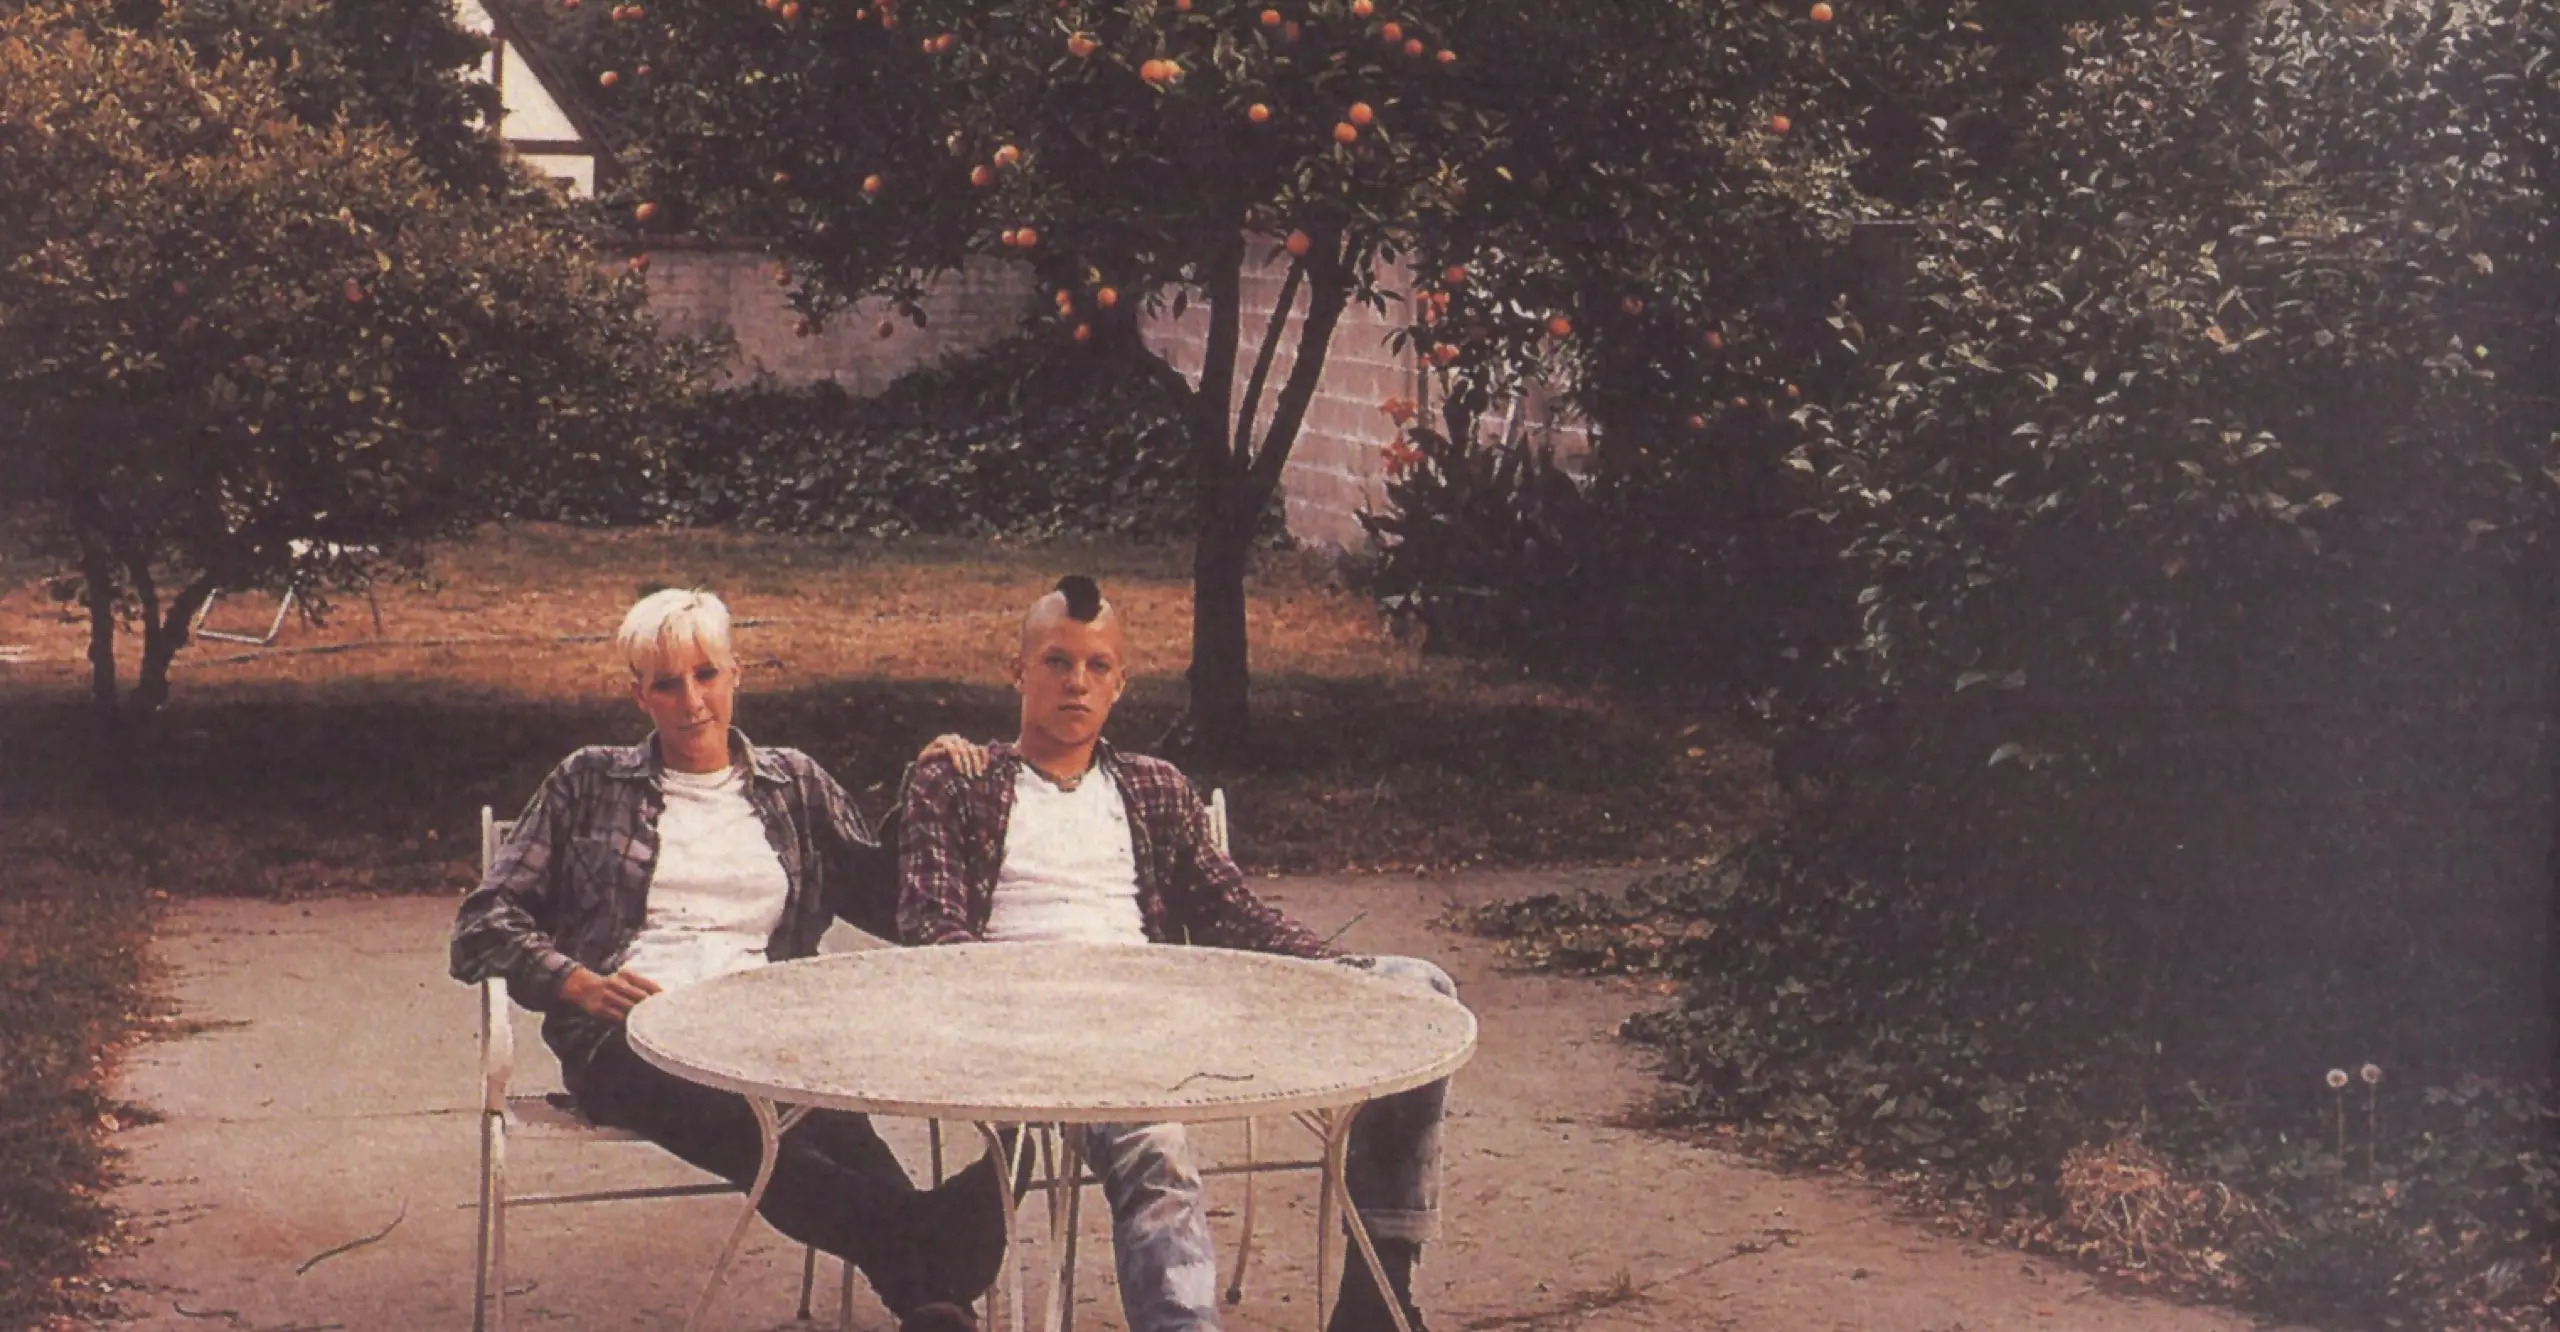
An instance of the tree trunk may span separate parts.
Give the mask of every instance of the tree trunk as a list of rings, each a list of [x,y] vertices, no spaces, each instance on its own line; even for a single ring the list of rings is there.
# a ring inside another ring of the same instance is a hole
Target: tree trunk
[[[117,582],[114,563],[100,537],[84,533],[81,538],[83,578],[89,605],[92,706],[111,742],[121,738],[121,714],[119,708],[115,646],[116,619],[114,609]]]
[[[1273,496],[1319,383],[1334,331],[1348,303],[1350,286],[1344,236],[1322,237],[1284,283],[1282,300],[1292,303],[1303,285],[1308,302],[1291,368],[1256,447],[1254,414],[1270,368],[1269,350],[1285,326],[1287,304],[1275,310],[1231,435],[1226,424],[1241,348],[1241,241],[1232,254],[1234,266],[1217,269],[1209,285],[1211,321],[1207,358],[1191,419],[1199,520],[1195,547],[1193,656],[1189,672],[1191,741],[1197,752],[1214,759],[1241,755],[1251,733],[1244,575],[1262,512]]]
[[[156,597],[144,596],[142,609],[145,627],[145,648],[130,704],[136,713],[146,715],[157,712],[166,702],[169,695],[168,673],[176,655],[191,641],[191,624],[195,614],[216,589],[210,577],[193,582],[172,598],[165,610],[155,604]]]
[[[1251,485],[1232,480],[1215,492],[1199,496],[1200,520],[1194,554],[1194,624],[1189,682],[1193,746],[1202,754],[1216,759],[1241,756],[1250,737],[1249,678],[1245,574],[1261,502],[1250,495]]]

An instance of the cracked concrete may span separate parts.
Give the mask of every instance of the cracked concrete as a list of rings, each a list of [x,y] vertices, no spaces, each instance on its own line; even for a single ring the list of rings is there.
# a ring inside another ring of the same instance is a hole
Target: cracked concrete
[[[1614,1038],[1619,1019],[1655,998],[1638,986],[1508,973],[1486,943],[1433,928],[1447,906],[1609,878],[1489,873],[1455,878],[1337,877],[1263,881],[1260,888],[1323,933],[1365,913],[1343,941],[1352,948],[1433,956],[1457,976],[1482,1025],[1481,1050],[1457,1082],[1446,1184],[1447,1237],[1430,1251],[1418,1284],[1436,1332],[1546,1332],[2086,1329],[2090,1332],[2240,1332],[2247,1318],[2119,1293],[2066,1266],[1952,1238],[1862,1185],[1758,1170],[1728,1155],[1621,1125],[1655,1087],[1638,1052]],[[176,909],[160,943],[186,1033],[138,1049],[122,1068],[122,1093],[164,1117],[119,1134],[127,1181],[114,1192],[134,1243],[106,1264],[131,1328],[284,1332],[469,1326],[476,1151],[474,1000],[442,971],[451,901],[352,897],[292,904],[207,900]],[[527,1329],[677,1327],[738,1206],[732,1196],[521,1211],[510,1221],[515,1321]],[[1237,1330],[1313,1332],[1313,1189],[1303,1175],[1268,1181],[1252,1279],[1228,1323]],[[644,1145],[519,1142],[513,1157],[520,1190],[688,1183],[700,1177]],[[721,1330],[794,1328],[800,1251],[759,1225],[712,1323]],[[1087,1206],[1075,1325],[1096,1332],[1121,1328],[1100,1207]],[[1235,1182],[1212,1182],[1221,1251],[1233,1253]],[[921,1174],[922,1129],[895,1123],[883,1128]],[[520,1050],[550,1079],[529,1014],[519,1016]],[[854,1326],[879,1332],[888,1316],[858,1289]],[[819,1319],[834,1317],[832,1263],[820,1279]],[[1204,1133],[1209,1156],[1233,1151],[1235,1132]]]

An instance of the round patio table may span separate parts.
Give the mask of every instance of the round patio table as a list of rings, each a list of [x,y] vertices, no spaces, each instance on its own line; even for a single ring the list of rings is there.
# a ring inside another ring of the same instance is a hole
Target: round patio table
[[[873,950],[778,963],[648,997],[629,1016],[628,1043],[645,1060],[678,1077],[745,1096],[762,1131],[762,1162],[747,1203],[686,1326],[701,1325],[770,1182],[781,1136],[815,1108],[975,1122],[1000,1167],[1006,1159],[998,1126],[1214,1121],[1290,1115],[1323,1140],[1317,1311],[1321,1326],[1331,1270],[1332,1212],[1338,1208],[1362,1258],[1385,1289],[1374,1246],[1350,1201],[1343,1170],[1351,1123],[1360,1104],[1448,1076],[1473,1054],[1476,1019],[1454,999],[1380,978],[1354,966],[1200,947],[976,942],[942,947]],[[1051,1201],[1051,1225],[1072,1224],[1059,1195],[1072,1199],[1079,1166],[1069,1145]],[[1064,1319],[1063,1278],[1052,1287],[1046,1323],[1054,1330]],[[1009,1211],[1011,1170],[995,1171]]]

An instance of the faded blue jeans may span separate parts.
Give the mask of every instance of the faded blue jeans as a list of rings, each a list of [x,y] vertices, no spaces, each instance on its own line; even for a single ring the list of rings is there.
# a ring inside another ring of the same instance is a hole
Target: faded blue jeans
[[[1116,1269],[1129,1332],[1194,1332],[1219,1328],[1217,1268],[1198,1171],[1181,1124],[1108,1125],[1084,1126],[1078,1147],[1102,1184],[1112,1212]],[[1442,1127],[1449,1084],[1444,1080],[1368,1103],[1356,1114],[1348,1149],[1345,1184],[1373,1238],[1425,1242],[1437,1234]],[[1392,955],[1339,958],[1342,963],[1455,998],[1456,986],[1442,969],[1428,961]]]

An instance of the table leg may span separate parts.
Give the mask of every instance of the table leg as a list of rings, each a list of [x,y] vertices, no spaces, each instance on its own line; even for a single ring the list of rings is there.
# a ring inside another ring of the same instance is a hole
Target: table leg
[[[1414,1332],[1388,1279],[1373,1240],[1349,1192],[1347,1180],[1347,1147],[1359,1106],[1318,1112],[1314,1117],[1325,1145],[1321,1203],[1338,1203],[1359,1260],[1366,1263],[1397,1332]],[[1326,1254],[1333,1239],[1328,1207],[1320,1204],[1319,1287],[1317,1302],[1320,1329],[1328,1315],[1327,1301],[1332,1288]]]
[[[1027,1148],[1031,1135],[1027,1126],[1017,1126],[1015,1151],[1009,1153],[1005,1148],[999,1126],[981,1121],[977,1125],[986,1144],[987,1155],[994,1164],[1006,1228],[1007,1250],[1004,1260],[1009,1308],[1009,1328],[1014,1332],[1024,1332],[1023,1305],[1019,1260],[1012,1250],[1015,1199],[1014,1187],[1021,1161],[1021,1152]]]
[[[1319,1332],[1327,1326],[1330,1313],[1329,1303],[1336,1289],[1333,1271],[1336,1244],[1333,1212],[1338,1194],[1332,1183],[1343,1171],[1347,1157],[1347,1133],[1335,1134],[1332,1112],[1300,1114],[1300,1122],[1313,1131],[1324,1145],[1323,1165],[1320,1173],[1318,1207],[1317,1294],[1314,1302]]]
[[[1068,1315],[1067,1301],[1071,1298],[1076,1247],[1072,1239],[1076,1210],[1073,1205],[1080,1191],[1076,1183],[1084,1168],[1075,1126],[1057,1126],[1059,1140],[1049,1200],[1051,1242],[1057,1256],[1058,1269],[1048,1295],[1044,1332],[1064,1332]]]
[[[775,1169],[781,1137],[808,1115],[812,1107],[802,1106],[779,1107],[772,1099],[749,1096],[746,1100],[759,1125],[761,1159],[756,1177],[748,1192],[743,1212],[733,1229],[685,1326],[688,1332],[699,1330],[757,1213],[760,1202],[769,1187]]]

